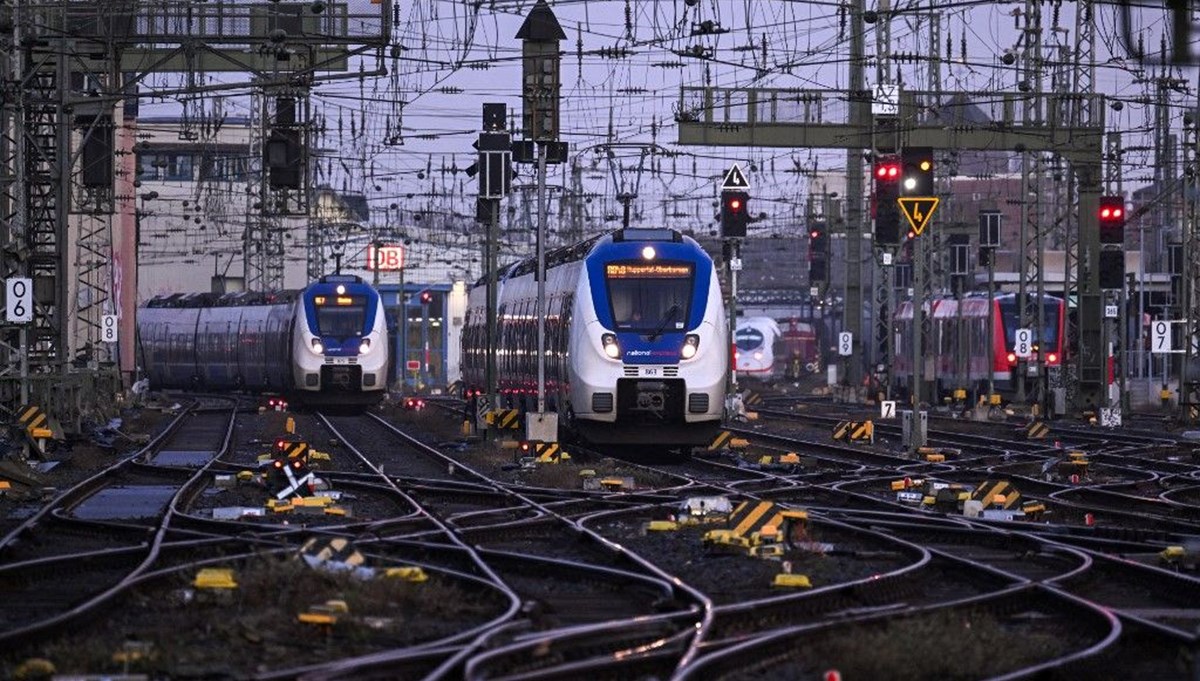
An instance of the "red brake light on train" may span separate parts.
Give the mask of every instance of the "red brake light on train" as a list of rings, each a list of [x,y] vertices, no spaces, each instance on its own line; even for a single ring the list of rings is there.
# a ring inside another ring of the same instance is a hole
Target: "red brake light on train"
[[[1058,360],[1058,354],[1051,352],[1047,354],[1047,361],[1050,363],[1056,363]]]
[[[1010,365],[1017,363],[1017,357],[1015,353],[1009,352],[1006,358]]]

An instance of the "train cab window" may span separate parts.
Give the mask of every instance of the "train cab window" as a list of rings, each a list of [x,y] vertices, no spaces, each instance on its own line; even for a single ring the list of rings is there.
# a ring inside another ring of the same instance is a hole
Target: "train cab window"
[[[1029,322],[1030,328],[1035,328],[1034,343],[1042,342],[1046,343],[1048,347],[1053,348],[1058,346],[1060,306],[1062,301],[1047,298],[1045,304],[1045,321],[1044,326],[1040,334],[1036,333],[1037,319],[1037,303],[1036,298],[1031,298],[1029,302],[1032,308],[1032,312]],[[1012,350],[1015,343],[1016,332],[1020,325],[1020,316],[1016,305],[1015,298],[999,299],[1000,314],[1005,336],[1006,350]]]
[[[764,335],[759,329],[751,327],[738,328],[735,334],[735,343],[738,350],[745,352],[751,351],[759,348],[763,345],[764,339]]]
[[[323,336],[330,336],[340,338],[361,335],[364,329],[366,313],[365,306],[365,299],[360,296],[354,296],[344,297],[340,296],[335,300],[330,300],[323,304],[316,304],[316,309],[318,333]]]
[[[630,261],[608,263],[604,269],[614,325],[616,330],[654,332],[660,329],[667,331],[681,331],[685,329],[689,314],[693,276],[693,267],[690,263]]]

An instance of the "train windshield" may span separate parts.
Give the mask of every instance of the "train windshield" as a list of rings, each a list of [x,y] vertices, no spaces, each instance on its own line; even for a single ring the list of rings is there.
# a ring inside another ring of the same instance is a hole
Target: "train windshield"
[[[689,316],[694,267],[688,263],[630,261],[607,263],[605,272],[615,329],[626,331],[644,331],[648,333],[684,330]]]
[[[738,349],[744,351],[750,351],[758,348],[763,345],[764,335],[760,330],[751,327],[738,328],[735,334],[735,344]]]
[[[1058,323],[1061,301],[1057,300],[1046,299],[1045,306],[1045,325],[1040,336],[1034,331],[1034,343],[1045,342],[1051,349],[1058,346],[1059,323]],[[1014,348],[1016,332],[1020,325],[1019,314],[1014,298],[998,300],[1005,335],[1006,349],[1010,351]],[[1037,328],[1037,303],[1035,298],[1030,300],[1031,309],[1030,328]]]
[[[365,323],[366,311],[366,299],[361,296],[334,296],[315,296],[314,302],[318,335],[342,338],[362,335]]]

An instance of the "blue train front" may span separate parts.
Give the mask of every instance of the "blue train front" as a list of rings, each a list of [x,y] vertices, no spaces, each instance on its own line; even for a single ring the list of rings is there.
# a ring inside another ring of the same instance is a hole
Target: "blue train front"
[[[381,400],[387,389],[388,343],[384,311],[379,294],[355,275],[329,275],[300,292],[213,294],[184,294],[155,298],[138,310],[138,349],[141,368],[154,389],[240,390],[281,393],[307,404],[367,404]]]
[[[596,443],[633,443],[670,445],[699,445],[709,443],[722,422],[729,351],[728,330],[715,268],[710,257],[692,239],[667,229],[626,229],[548,254],[546,285],[546,375],[549,408],[560,413],[560,428]],[[506,405],[531,410],[536,392],[536,285],[531,261],[521,261],[504,272],[499,285],[498,338],[498,388]],[[464,337],[464,379],[469,390],[484,388],[486,310],[485,289],[482,280],[471,291]]]
[[[316,396],[325,396],[331,401],[370,401],[379,399],[386,388],[388,355],[385,313],[380,296],[374,288],[353,275],[329,275],[305,289],[298,300],[294,330],[292,337],[293,383],[297,392],[308,397],[306,401],[313,402]]]

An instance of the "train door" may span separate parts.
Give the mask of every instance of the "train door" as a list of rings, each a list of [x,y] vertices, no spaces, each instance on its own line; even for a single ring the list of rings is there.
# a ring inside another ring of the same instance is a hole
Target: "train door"
[[[441,290],[423,289],[415,293],[407,295],[404,307],[405,319],[401,333],[403,337],[401,370],[404,383],[409,389],[422,390],[432,386],[442,387],[448,383],[446,370],[447,354],[445,318],[446,314],[447,292]]]

